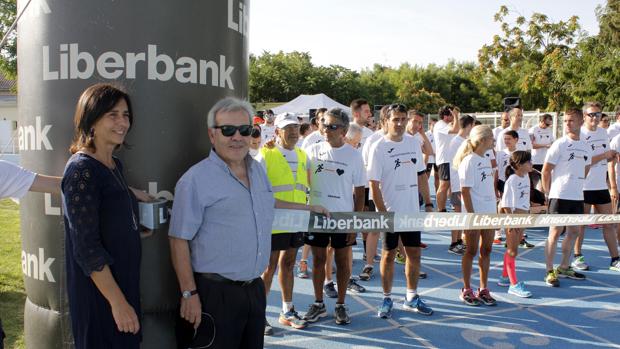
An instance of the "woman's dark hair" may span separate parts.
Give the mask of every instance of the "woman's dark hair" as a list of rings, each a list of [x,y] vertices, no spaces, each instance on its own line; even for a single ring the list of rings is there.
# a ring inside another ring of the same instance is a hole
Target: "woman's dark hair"
[[[524,164],[529,161],[531,161],[531,155],[529,152],[525,151],[517,151],[513,152],[510,158],[510,162],[509,166],[507,166],[505,174],[506,181],[510,176],[510,175],[514,174],[518,165],[520,165]]]
[[[70,151],[73,155],[82,148],[88,148],[89,150],[96,151],[93,134],[93,126],[123,98],[127,104],[129,115],[130,130],[133,124],[133,113],[130,99],[127,93],[110,84],[99,83],[88,87],[81,95],[76,106],[74,118],[74,135],[72,143],[70,147]],[[124,141],[123,146],[128,146]]]

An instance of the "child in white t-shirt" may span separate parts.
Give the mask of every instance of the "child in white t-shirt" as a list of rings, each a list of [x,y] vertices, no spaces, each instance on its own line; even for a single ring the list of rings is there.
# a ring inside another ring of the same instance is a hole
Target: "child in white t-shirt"
[[[472,213],[497,213],[493,170],[489,159],[485,155],[486,151],[493,148],[494,140],[492,131],[488,126],[478,125],[471,130],[469,138],[459,150],[454,158],[453,165],[458,171],[461,188],[462,205],[465,212]],[[463,282],[464,286],[461,291],[460,298],[466,305],[478,306],[481,302],[486,305],[495,305],[496,301],[491,295],[487,287],[488,277],[494,232],[490,230],[466,230],[465,234],[466,238],[466,251],[462,259]],[[470,283],[473,259],[477,252],[480,244],[479,264],[480,272],[480,287],[475,295],[471,288]]]
[[[513,214],[521,214],[529,212],[530,204],[530,182],[529,173],[532,169],[531,154],[525,151],[516,151],[511,154],[510,158],[509,165],[506,169],[506,180],[502,197],[500,204],[500,209],[502,213]],[[498,283],[499,286],[509,286],[508,293],[521,297],[527,298],[532,296],[532,293],[525,288],[525,283],[517,281],[516,272],[516,258],[519,246],[523,238],[523,228],[507,228],[507,247],[504,257],[504,262],[502,275]]]

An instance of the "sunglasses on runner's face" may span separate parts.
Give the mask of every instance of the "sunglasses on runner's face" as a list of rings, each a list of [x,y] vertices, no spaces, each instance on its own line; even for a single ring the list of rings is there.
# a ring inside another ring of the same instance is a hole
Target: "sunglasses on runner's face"
[[[323,124],[323,125],[325,128],[326,129],[334,131],[344,127],[344,125],[342,124]]]
[[[588,113],[587,115],[592,118],[598,118],[602,117],[603,112],[591,112],[593,113]]]
[[[245,137],[251,135],[253,129],[252,125],[242,125],[238,126],[230,125],[221,125],[219,126],[214,126],[215,129],[220,129],[223,136],[227,137],[231,137],[232,136],[239,130],[240,135]]]

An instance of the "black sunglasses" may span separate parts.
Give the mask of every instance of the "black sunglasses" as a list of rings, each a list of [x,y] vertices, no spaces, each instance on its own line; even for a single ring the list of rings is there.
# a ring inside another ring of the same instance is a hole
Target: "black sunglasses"
[[[214,126],[213,128],[218,129],[220,129],[223,136],[227,137],[231,137],[232,136],[239,130],[240,135],[245,137],[251,135],[253,127],[252,125],[242,125],[238,126],[230,125],[222,125],[218,126]]]
[[[323,125],[326,129],[334,131],[339,129],[340,128],[344,128],[344,125],[342,124],[323,124]]]
[[[407,113],[407,109],[405,105],[396,103],[397,104],[392,104],[388,107],[387,112],[395,111],[403,113]]]
[[[586,114],[590,117],[594,117],[598,118],[602,117],[603,112],[594,112]]]

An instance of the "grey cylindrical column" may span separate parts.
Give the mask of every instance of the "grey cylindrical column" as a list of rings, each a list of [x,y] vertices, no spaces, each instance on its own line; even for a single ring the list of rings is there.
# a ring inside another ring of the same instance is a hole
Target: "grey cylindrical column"
[[[87,87],[98,82],[112,82],[124,87],[132,98],[134,110],[134,126],[128,137],[132,149],[119,152],[130,185],[170,199],[176,182],[182,173],[205,156],[209,149],[206,127],[206,114],[214,102],[225,96],[247,97],[249,0],[172,1],[164,0],[142,0],[122,1],[34,0],[27,9],[18,25],[19,88],[18,101],[20,118],[19,141],[23,166],[43,174],[61,175],[69,155],[74,108],[80,94]],[[70,348],[72,343],[66,293],[64,238],[59,197],[40,194],[29,194],[21,202],[23,247],[22,260],[27,297],[25,315],[25,335],[27,348]],[[143,241],[142,276],[143,348],[169,348],[174,346],[174,321],[180,296],[170,261],[167,230],[165,226]],[[17,7],[19,12],[28,1],[20,0]]]

